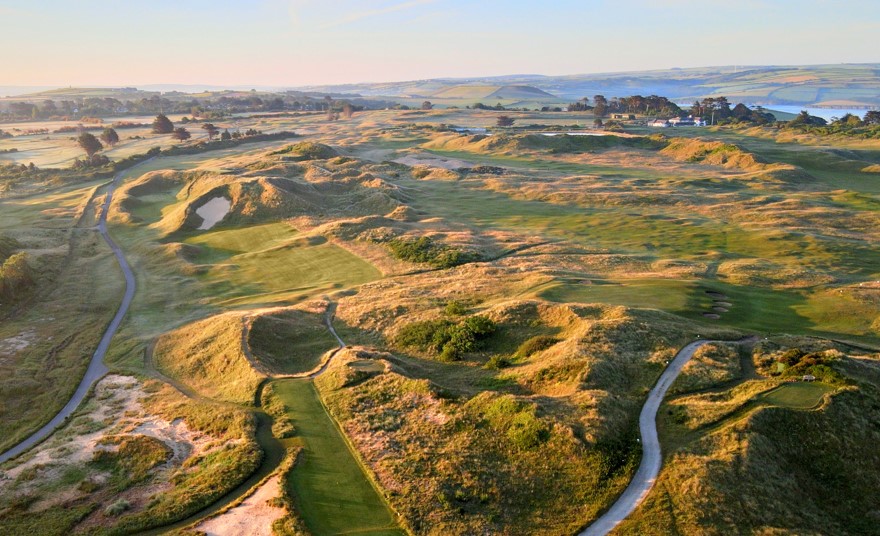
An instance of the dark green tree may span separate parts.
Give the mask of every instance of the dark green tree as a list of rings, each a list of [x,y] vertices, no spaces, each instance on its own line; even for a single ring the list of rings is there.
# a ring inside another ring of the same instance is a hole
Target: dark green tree
[[[172,122],[163,114],[158,114],[152,124],[152,129],[153,133],[162,134],[168,134],[174,132],[174,126]]]
[[[179,141],[184,141],[192,137],[187,128],[179,127],[173,131],[172,136],[175,139]]]
[[[608,102],[606,98],[602,95],[595,95],[593,99],[594,106],[593,109],[593,114],[597,117],[601,118],[607,115],[608,106]]]
[[[863,120],[866,125],[880,125],[880,111],[877,110],[867,111]]]
[[[500,127],[508,127],[513,126],[515,120],[507,115],[499,115],[496,120],[496,125]]]
[[[90,158],[92,156],[103,148],[103,146],[99,140],[95,136],[88,132],[84,132],[76,139],[79,145],[86,153]]]
[[[207,132],[210,141],[215,136],[216,136],[219,130],[214,124],[210,123],[204,123],[201,128]]]
[[[114,128],[106,127],[100,137],[102,141],[106,144],[110,146],[114,146],[119,141],[119,137],[117,133]]]
[[[227,141],[232,139],[232,136],[228,130],[227,128],[226,130],[224,130],[220,137],[222,141]]]

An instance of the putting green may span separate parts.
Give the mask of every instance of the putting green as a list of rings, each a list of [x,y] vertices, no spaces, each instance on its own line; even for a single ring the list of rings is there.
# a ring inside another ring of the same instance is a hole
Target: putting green
[[[782,385],[757,397],[757,400],[766,404],[793,409],[812,409],[820,404],[824,395],[829,392],[834,391],[833,387],[820,383],[816,383],[796,382]]]
[[[286,483],[295,499],[297,508],[309,530],[315,535],[354,534],[377,536],[403,536],[405,532],[397,528],[393,514],[365,474],[345,442],[340,432],[320,401],[314,384],[308,380],[283,380],[275,383],[275,391],[288,408],[299,438],[304,445],[304,452]]]
[[[248,303],[268,303],[286,301],[297,301],[317,294],[368,282],[380,278],[381,274],[376,268],[346,250],[328,242],[299,240],[297,231],[282,222],[265,225],[203,233],[186,240],[188,244],[199,245],[202,249],[197,259],[199,263],[212,265],[203,278],[214,285],[212,292],[213,300],[228,305]]]

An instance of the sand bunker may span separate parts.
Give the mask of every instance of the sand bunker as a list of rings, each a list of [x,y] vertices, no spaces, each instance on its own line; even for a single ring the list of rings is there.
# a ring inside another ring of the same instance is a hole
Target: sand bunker
[[[410,166],[415,166],[420,165],[448,169],[452,170],[462,168],[469,168],[474,166],[473,163],[462,160],[449,158],[445,158],[429,154],[421,153],[416,154],[412,154],[393,160],[394,162]]]
[[[231,207],[231,201],[224,197],[215,197],[197,209],[196,214],[202,217],[203,221],[197,230],[206,230],[210,229],[227,215]]]
[[[282,508],[271,506],[267,503],[272,499],[280,496],[280,477],[276,475],[267,481],[239,505],[218,516],[207,520],[198,525],[196,529],[203,532],[208,536],[224,536],[228,535],[245,536],[272,536],[272,522],[284,516],[285,512]]]

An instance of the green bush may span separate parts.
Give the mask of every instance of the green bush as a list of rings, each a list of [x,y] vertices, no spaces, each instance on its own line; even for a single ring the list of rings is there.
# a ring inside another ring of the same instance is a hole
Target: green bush
[[[32,270],[28,263],[28,256],[23,251],[12,255],[0,265],[0,300],[7,301],[16,301],[24,296],[34,285],[34,279]]]
[[[417,322],[404,326],[397,335],[396,341],[399,345],[437,353],[442,360],[449,361],[459,360],[464,354],[479,349],[481,342],[496,330],[496,324],[487,317],[480,315],[467,318],[457,323],[444,319]]]
[[[531,450],[550,438],[548,426],[535,415],[535,405],[519,401],[509,394],[497,398],[485,408],[483,415],[490,427],[504,433],[514,446],[519,450]]]
[[[540,335],[531,338],[523,342],[516,351],[516,356],[529,357],[534,354],[547,349],[559,342],[559,339],[550,336]]]
[[[497,370],[511,366],[511,360],[506,356],[500,354],[496,354],[491,357],[484,366],[484,368]]]
[[[446,305],[444,312],[447,316],[462,316],[467,313],[468,309],[464,303],[460,301],[454,300],[450,300]]]
[[[388,245],[396,258],[415,263],[426,263],[437,268],[450,268],[462,264],[479,260],[479,255],[472,252],[467,252],[444,245],[438,244],[428,237],[421,237],[416,239],[396,238],[389,241]]]

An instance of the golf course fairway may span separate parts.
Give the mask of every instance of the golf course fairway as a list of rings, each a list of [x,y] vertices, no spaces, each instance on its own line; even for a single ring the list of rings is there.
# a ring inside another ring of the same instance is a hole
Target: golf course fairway
[[[392,536],[405,535],[404,531],[398,528],[392,513],[363,471],[345,442],[340,432],[320,401],[316,389],[309,379],[277,380],[274,390],[287,407],[304,449],[302,456],[286,483],[296,500],[299,513],[310,531],[317,536],[354,533],[375,536]]]

